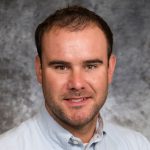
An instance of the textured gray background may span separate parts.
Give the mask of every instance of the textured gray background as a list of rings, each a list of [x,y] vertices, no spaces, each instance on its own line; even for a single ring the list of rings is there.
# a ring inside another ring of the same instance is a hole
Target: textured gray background
[[[110,94],[104,109],[103,110],[103,114],[106,120],[137,130],[141,132],[150,139],[150,62],[150,0],[79,0],[12,0],[0,0],[0,133],[1,133],[15,126],[24,120],[25,120],[36,113],[43,99],[41,90],[39,85],[36,81],[34,70],[34,58],[36,51],[34,44],[34,30],[38,23],[55,10],[68,4],[80,4],[98,13],[106,20],[113,30],[115,43],[114,47],[118,60],[117,67],[113,83],[110,89]]]

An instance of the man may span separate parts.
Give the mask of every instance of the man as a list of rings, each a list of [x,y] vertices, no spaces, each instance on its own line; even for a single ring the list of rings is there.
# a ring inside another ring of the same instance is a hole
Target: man
[[[113,38],[111,30],[105,21],[99,16],[85,8],[77,6],[71,6],[57,11],[38,26],[35,34],[35,38],[38,55],[35,60],[35,68],[38,81],[41,83],[45,100],[45,102],[38,114],[34,117],[23,123],[18,127],[9,131],[0,137],[0,149],[3,150],[60,150],[123,150],[150,150],[150,143],[139,133],[104,123],[99,112],[105,102],[108,92],[108,87],[112,80],[116,62],[116,58],[112,53]]]

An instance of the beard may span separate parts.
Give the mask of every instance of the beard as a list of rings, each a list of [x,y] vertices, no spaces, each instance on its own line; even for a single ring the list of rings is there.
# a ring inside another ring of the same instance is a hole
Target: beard
[[[89,114],[91,115],[85,116],[81,115],[83,114],[77,115],[77,113],[75,117],[72,117],[75,119],[73,119],[66,114],[61,108],[54,104],[54,105],[49,106],[47,107],[51,108],[50,114],[52,115],[52,116],[58,123],[68,125],[66,126],[70,126],[77,129],[82,128],[86,125],[93,120],[94,120],[95,116],[99,113],[100,108],[96,105],[91,112],[93,112]],[[75,109],[81,109],[80,107],[76,107]],[[47,102],[46,105],[48,105]]]
[[[81,107],[83,106],[77,106],[72,108],[74,112],[75,111],[77,112],[75,113],[71,116],[65,110],[60,103],[55,100],[54,100],[52,96],[48,95],[47,98],[45,96],[45,104],[47,109],[50,114],[57,122],[63,126],[68,126],[77,129],[81,129],[88,124],[93,121],[98,114],[106,99],[107,95],[107,89],[104,95],[103,93],[103,97],[102,95],[99,101],[102,103],[96,104],[98,103],[93,103],[89,110],[80,111],[80,110],[85,109]],[[86,91],[73,91],[66,93],[62,95],[60,99],[66,99],[71,97],[78,96],[79,96],[83,97],[88,96],[93,98],[90,100],[94,101],[96,96],[95,97],[93,93]]]

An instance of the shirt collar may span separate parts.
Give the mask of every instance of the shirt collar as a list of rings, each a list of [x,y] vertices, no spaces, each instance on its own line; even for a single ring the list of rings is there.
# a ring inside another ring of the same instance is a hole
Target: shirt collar
[[[56,122],[49,114],[46,109],[44,104],[43,104],[39,112],[36,117],[38,119],[36,119],[40,128],[44,135],[48,140],[52,140],[58,142],[56,143],[62,146],[60,147],[66,147],[68,143],[74,144],[76,143],[77,145],[77,141],[81,143],[81,141],[80,139],[73,136],[69,131],[65,129]],[[94,143],[96,143],[102,140],[104,134],[103,129],[103,123],[102,119],[99,114],[99,116],[97,122],[95,133],[93,137],[90,141],[88,145]]]
[[[90,143],[95,143],[100,142],[103,138],[104,134],[105,136],[105,131],[103,129],[103,121],[100,115],[100,113],[97,120],[96,129],[94,135],[91,140]]]

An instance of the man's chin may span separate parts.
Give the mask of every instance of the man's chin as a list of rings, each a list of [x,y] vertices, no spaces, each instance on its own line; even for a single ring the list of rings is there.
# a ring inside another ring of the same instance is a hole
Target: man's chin
[[[88,114],[89,115],[85,115],[83,116],[79,115],[71,117],[64,117],[62,121],[68,126],[70,126],[77,129],[80,129],[84,127],[90,123],[95,122],[94,118],[96,117],[94,116],[95,117],[91,116]]]

